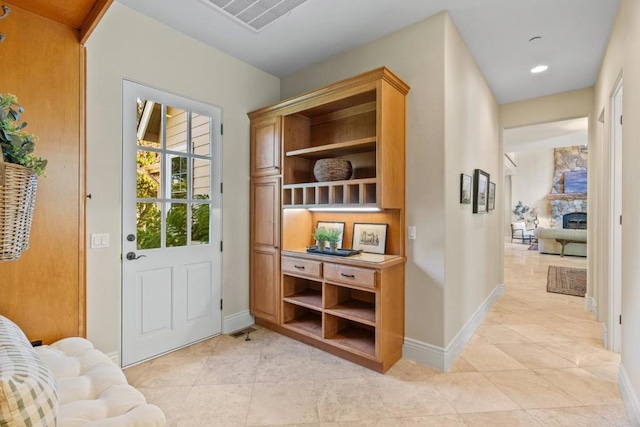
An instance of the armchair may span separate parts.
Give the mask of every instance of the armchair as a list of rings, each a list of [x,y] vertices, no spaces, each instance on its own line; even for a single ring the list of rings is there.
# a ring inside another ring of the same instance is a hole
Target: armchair
[[[511,222],[511,242],[513,243],[514,239],[517,240],[521,240],[521,243],[526,243],[531,244],[533,239],[535,238],[533,230],[528,230],[524,221],[519,222]]]

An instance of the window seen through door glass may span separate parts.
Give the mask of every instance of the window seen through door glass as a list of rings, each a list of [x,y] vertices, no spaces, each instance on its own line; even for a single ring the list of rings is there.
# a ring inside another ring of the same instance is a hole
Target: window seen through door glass
[[[171,169],[170,178],[171,193],[170,198],[175,199],[187,199],[188,181],[188,159],[185,157],[176,157],[170,156]]]
[[[211,237],[211,171],[212,163],[209,157],[212,153],[212,137],[211,130],[213,123],[210,117],[175,107],[163,105],[150,100],[137,98],[137,146],[136,165],[137,171],[136,192],[137,246],[138,250],[210,244]]]

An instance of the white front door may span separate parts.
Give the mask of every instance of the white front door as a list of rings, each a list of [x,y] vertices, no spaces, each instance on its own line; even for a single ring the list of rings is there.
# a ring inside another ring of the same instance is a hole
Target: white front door
[[[219,108],[184,98],[128,81],[123,81],[123,159],[122,248],[122,365],[127,366],[194,342],[221,333],[221,112]]]

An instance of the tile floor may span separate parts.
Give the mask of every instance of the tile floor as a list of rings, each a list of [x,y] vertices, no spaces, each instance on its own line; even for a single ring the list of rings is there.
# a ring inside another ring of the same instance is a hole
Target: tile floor
[[[603,350],[600,339],[600,325],[585,311],[583,298],[546,293],[547,265],[586,267],[585,258],[543,255],[527,250],[527,245],[507,244],[505,266],[506,295],[499,300],[479,328],[450,372],[446,374],[404,358],[382,375],[261,328],[251,335],[252,341],[220,336],[125,370],[128,380],[143,392],[149,401],[161,407],[167,416],[169,426],[261,426],[284,425],[352,426],[630,426],[617,386],[619,355]]]

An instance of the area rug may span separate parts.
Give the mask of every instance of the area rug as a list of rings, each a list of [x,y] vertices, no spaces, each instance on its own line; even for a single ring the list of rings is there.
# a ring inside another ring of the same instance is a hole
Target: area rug
[[[547,291],[548,292],[584,297],[586,293],[587,270],[579,268],[572,268],[556,266],[549,266],[548,272]]]
[[[528,250],[534,251],[535,249],[537,252],[538,248],[538,243],[534,243],[529,246]]]

